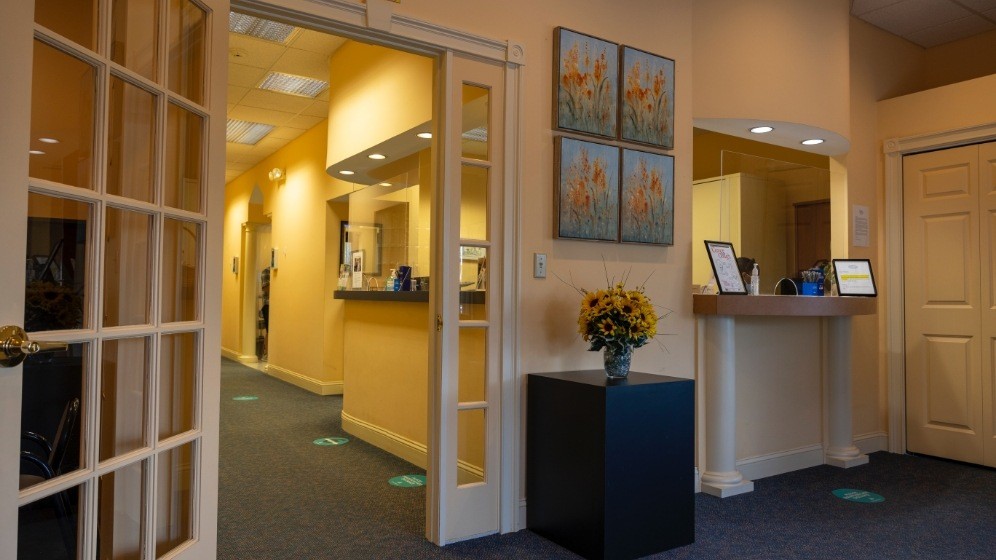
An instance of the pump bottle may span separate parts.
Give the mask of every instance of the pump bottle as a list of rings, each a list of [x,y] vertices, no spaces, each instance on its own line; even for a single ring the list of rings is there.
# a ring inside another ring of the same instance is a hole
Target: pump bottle
[[[759,287],[760,283],[759,272],[759,267],[756,262],[751,273],[750,284],[750,295],[759,295]]]

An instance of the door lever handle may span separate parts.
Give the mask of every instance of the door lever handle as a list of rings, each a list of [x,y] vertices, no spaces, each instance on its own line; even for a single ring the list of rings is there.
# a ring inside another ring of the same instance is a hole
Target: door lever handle
[[[12,325],[0,327],[0,367],[8,368],[18,366],[27,356],[46,351],[64,350],[68,348],[68,343],[56,341],[31,341],[22,327]]]

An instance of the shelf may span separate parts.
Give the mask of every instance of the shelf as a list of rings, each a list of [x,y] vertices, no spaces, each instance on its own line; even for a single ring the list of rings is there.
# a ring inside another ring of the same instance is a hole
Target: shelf
[[[799,296],[791,295],[761,295],[757,296],[693,294],[693,313],[703,315],[748,316],[809,316],[820,317],[866,315],[875,314],[877,310],[877,299],[870,297]]]
[[[429,302],[429,291],[386,291],[336,290],[334,294],[334,299],[358,301],[385,302]],[[476,290],[474,291],[460,291],[460,304],[484,304],[486,291]]]

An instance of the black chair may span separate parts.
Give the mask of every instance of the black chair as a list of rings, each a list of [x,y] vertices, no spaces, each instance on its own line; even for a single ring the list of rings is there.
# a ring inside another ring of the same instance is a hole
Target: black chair
[[[26,431],[21,434],[22,443],[34,446],[44,452],[38,453],[22,448],[20,455],[22,467],[19,479],[19,488],[23,489],[56,477],[62,474],[62,469],[71,437],[75,430],[80,410],[80,399],[74,397],[66,405],[54,436],[51,442],[43,436],[34,432]],[[60,492],[52,496],[66,548],[71,558],[75,556],[76,536],[70,521],[71,504],[67,492]]]

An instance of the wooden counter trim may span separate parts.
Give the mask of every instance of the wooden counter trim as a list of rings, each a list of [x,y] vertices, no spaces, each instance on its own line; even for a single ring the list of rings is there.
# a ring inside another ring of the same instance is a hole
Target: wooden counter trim
[[[429,291],[374,291],[352,290],[335,290],[333,299],[360,301],[389,302],[422,302],[427,303],[429,299]],[[485,291],[471,291],[460,291],[460,303],[467,304],[485,304]]]
[[[761,295],[757,296],[693,294],[693,313],[703,315],[748,316],[846,316],[875,314],[877,310],[877,299],[872,297],[795,296],[791,295]]]

